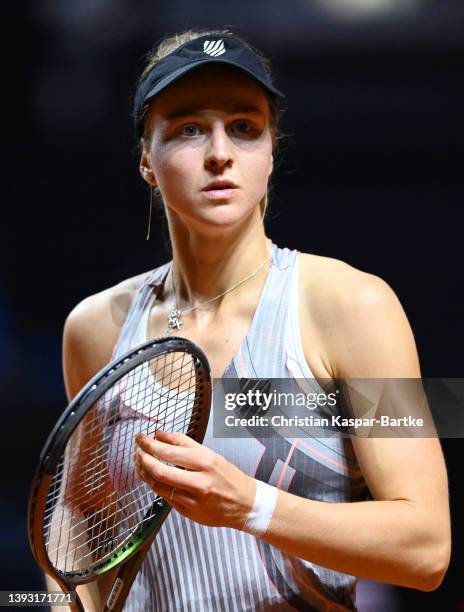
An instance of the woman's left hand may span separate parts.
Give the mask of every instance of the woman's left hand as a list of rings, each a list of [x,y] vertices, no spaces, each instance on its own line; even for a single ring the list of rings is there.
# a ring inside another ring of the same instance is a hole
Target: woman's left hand
[[[179,512],[187,518],[205,525],[241,529],[254,503],[256,488],[256,481],[220,455],[198,443],[182,433],[157,430],[155,439],[143,434],[138,434],[135,438],[137,448],[133,456],[137,475]],[[167,462],[175,465],[167,465],[162,462]]]

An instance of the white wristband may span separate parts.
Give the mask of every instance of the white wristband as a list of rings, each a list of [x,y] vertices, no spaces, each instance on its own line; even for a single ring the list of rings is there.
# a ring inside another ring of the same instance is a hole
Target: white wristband
[[[244,525],[243,530],[255,536],[260,536],[265,534],[269,526],[275,507],[277,496],[277,488],[270,485],[259,480],[256,480],[257,485],[254,503],[253,507],[248,516]]]

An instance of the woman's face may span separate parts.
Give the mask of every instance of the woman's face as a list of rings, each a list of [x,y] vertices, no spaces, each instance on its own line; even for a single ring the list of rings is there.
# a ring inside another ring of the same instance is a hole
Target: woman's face
[[[198,225],[228,226],[237,224],[252,213],[260,214],[259,205],[266,193],[268,180],[272,170],[272,143],[269,102],[265,92],[254,79],[232,67],[207,65],[187,75],[156,97],[152,103],[146,120],[149,137],[142,154],[141,163],[142,177],[158,185],[169,214],[176,214],[191,226]]]

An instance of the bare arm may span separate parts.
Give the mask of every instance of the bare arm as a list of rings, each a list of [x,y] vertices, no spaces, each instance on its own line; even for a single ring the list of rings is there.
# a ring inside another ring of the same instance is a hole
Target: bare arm
[[[438,438],[371,438],[353,437],[352,442],[363,474],[375,500],[363,502],[330,504],[301,498],[279,491],[278,503],[268,532],[263,539],[287,552],[307,559],[321,565],[369,579],[386,582],[428,591],[439,587],[448,566],[450,555],[450,524],[446,467]],[[332,298],[333,310],[327,323],[328,337],[332,339],[333,364],[336,378],[420,378],[420,368],[413,335],[401,305],[390,287],[377,277],[357,273],[356,281],[352,276],[344,291],[337,292],[338,300]]]

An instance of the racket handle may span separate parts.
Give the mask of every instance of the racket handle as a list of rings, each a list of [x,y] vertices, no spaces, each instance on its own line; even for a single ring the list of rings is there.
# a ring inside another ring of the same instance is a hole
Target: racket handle
[[[67,604],[67,606],[71,612],[86,612],[84,605],[83,605],[77,592],[73,587],[55,575],[52,576],[46,575],[47,585],[47,590],[51,590],[50,586],[56,590],[56,586],[50,584],[48,581],[51,578],[54,582],[61,590],[64,594],[74,594],[75,602]]]
[[[74,591],[75,595],[75,599],[76,603],[69,604],[69,607],[71,612],[85,612],[85,609],[80,600],[78,595],[76,591]]]

